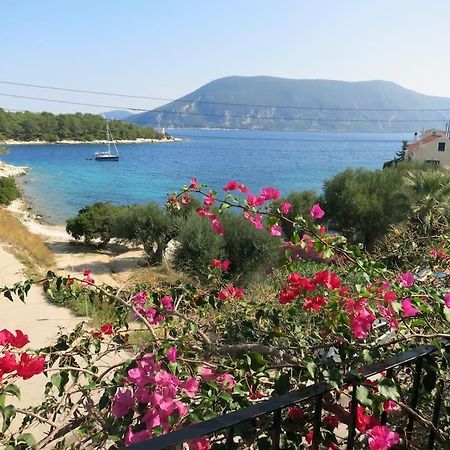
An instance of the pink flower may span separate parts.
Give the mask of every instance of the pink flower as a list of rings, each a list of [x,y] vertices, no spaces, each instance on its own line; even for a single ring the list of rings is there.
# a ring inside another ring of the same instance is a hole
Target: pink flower
[[[207,366],[203,365],[205,366],[200,367],[199,372],[200,375],[205,382],[211,381],[215,379],[216,378],[216,374],[214,370],[211,367]]]
[[[324,217],[325,213],[321,208],[319,204],[317,203],[313,205],[313,206],[311,209],[310,214],[312,218],[317,219],[321,219]]]
[[[210,194],[206,195],[204,199],[204,204],[205,208],[208,208],[214,204],[215,200],[214,196],[211,192]]]
[[[282,229],[280,225],[279,224],[275,224],[270,228],[270,232],[272,236],[281,236],[282,234]]]
[[[352,330],[353,336],[359,339],[367,338],[368,332],[371,328],[373,323],[376,319],[376,316],[364,306],[360,306],[354,313],[350,315],[350,326]]]
[[[84,278],[85,277],[89,276],[92,272],[92,270],[88,269],[84,269],[83,274]]]
[[[387,301],[390,302],[395,301],[397,299],[397,295],[393,291],[389,291],[387,292],[386,292],[383,298]]]
[[[383,410],[388,413],[390,414],[392,413],[396,413],[400,412],[400,406],[395,402],[391,400],[386,400],[383,404]]]
[[[119,418],[125,416],[129,410],[133,408],[134,404],[133,395],[131,391],[127,390],[124,391],[118,390],[113,398],[111,412],[116,418]]]
[[[381,425],[377,425],[366,432],[369,436],[369,446],[370,450],[387,450],[399,443],[400,439],[399,434],[393,431],[386,426]]]
[[[165,296],[160,299],[160,302],[164,309],[168,310],[172,310],[174,309],[173,304],[173,300],[171,296]]]
[[[221,387],[223,389],[227,391],[232,391],[236,383],[235,378],[230,374],[225,373],[220,375],[216,378],[216,380]]]
[[[143,430],[138,432],[134,432],[131,427],[129,428],[125,435],[124,444],[126,446],[140,442],[150,438],[150,432],[145,429]]]
[[[187,397],[193,398],[197,394],[199,387],[199,381],[194,377],[188,377],[185,382],[182,384],[181,389],[183,391],[189,396]]]
[[[21,330],[16,330],[16,336],[8,330],[4,329],[0,332],[0,345],[6,346],[9,345],[16,348],[21,348],[26,345],[29,341],[28,336],[24,334]]]
[[[412,303],[410,298],[405,298],[401,303],[404,318],[405,317],[413,317],[419,314],[420,314],[420,312]]]
[[[147,299],[148,296],[147,291],[142,291],[135,294],[135,295],[132,299],[135,304],[141,306],[141,307],[146,303]]]
[[[270,200],[276,200],[280,198],[280,193],[276,188],[272,187],[268,187],[261,189],[260,196],[260,197],[267,201]]]
[[[193,440],[188,442],[188,446],[189,450],[209,450],[211,446],[209,439],[205,437],[202,438]]]
[[[446,293],[444,297],[444,300],[447,307],[450,308],[450,292],[448,293]]]
[[[4,355],[0,360],[0,372],[1,374],[5,374],[13,372],[13,371],[17,370],[18,366],[18,362],[16,360],[16,356],[6,351]]]
[[[183,205],[187,205],[189,203],[190,199],[190,195],[188,191],[186,192],[185,192],[184,196],[181,201],[181,202]]]
[[[176,363],[177,355],[177,349],[174,347],[170,347],[167,351],[166,355],[168,360],[173,363]]]
[[[231,191],[239,189],[239,183],[236,181],[228,181],[223,189],[225,191]]]
[[[219,235],[224,235],[224,229],[222,225],[218,219],[213,219],[211,222],[211,227],[214,233],[218,234]]]
[[[223,271],[229,270],[228,269],[231,263],[231,261],[227,260],[221,261],[217,259],[213,259],[211,262],[211,266],[219,268]]]
[[[258,213],[257,212],[254,216],[250,214],[246,211],[244,211],[243,215],[246,220],[247,220],[254,225],[256,229],[262,229],[264,228],[261,220],[261,215]]]
[[[282,202],[280,208],[281,212],[284,214],[288,214],[290,211],[292,207],[292,204],[288,202]]]
[[[260,196],[256,196],[253,194],[249,193],[247,197],[247,204],[251,207],[255,207],[262,206],[265,202],[266,199],[264,197]]]
[[[410,272],[406,272],[399,275],[399,277],[400,285],[405,288],[409,288],[410,287],[414,284],[415,280],[415,276]]]
[[[189,188],[194,190],[198,190],[199,188],[199,184],[197,179],[196,178],[192,178],[191,181]]]

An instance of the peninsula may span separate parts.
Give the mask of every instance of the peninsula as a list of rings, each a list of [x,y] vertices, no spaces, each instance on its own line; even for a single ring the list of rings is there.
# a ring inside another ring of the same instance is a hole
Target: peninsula
[[[10,112],[0,109],[0,141],[6,145],[54,143],[66,144],[89,143],[105,143],[105,135],[106,119],[100,115],[79,113],[71,114],[54,114],[46,112],[37,113],[27,112]],[[125,143],[138,142],[165,142],[174,140],[171,136],[159,132],[152,128],[144,128],[137,125],[117,120],[110,120],[109,125],[114,140]]]

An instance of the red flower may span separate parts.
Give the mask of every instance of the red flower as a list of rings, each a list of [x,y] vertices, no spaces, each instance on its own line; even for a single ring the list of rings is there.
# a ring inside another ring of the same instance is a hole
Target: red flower
[[[30,378],[35,375],[39,374],[43,372],[45,368],[45,357],[36,357],[34,358],[25,353],[23,353],[20,358],[19,364],[17,368],[17,375],[21,377],[25,380]]]
[[[196,178],[192,178],[191,181],[189,188],[194,190],[198,190],[199,188],[199,184]]]
[[[231,191],[239,189],[239,183],[236,181],[228,181],[223,189],[225,191]]]
[[[305,414],[303,410],[299,407],[292,406],[294,407],[288,407],[288,414],[291,420],[295,422],[299,421],[303,418]]]
[[[317,312],[321,309],[319,308],[326,303],[326,299],[324,297],[320,296],[316,296],[314,297],[309,297],[305,298],[304,310],[307,311],[311,309]]]
[[[88,269],[84,269],[83,276],[87,277],[88,276],[92,273],[92,270]]]
[[[317,272],[314,277],[314,281],[318,284],[322,285],[327,288],[330,289],[337,289],[341,287],[341,281],[338,275],[334,272],[329,272],[328,270],[324,270],[324,271]]]
[[[101,332],[105,334],[105,335],[109,335],[113,334],[113,327],[111,323],[106,323],[101,326]]]
[[[279,296],[279,303],[281,304],[285,304],[292,303],[292,302],[299,294],[298,290],[294,289],[284,288],[280,291]]]
[[[365,414],[365,407],[361,406],[357,406],[356,425],[357,429],[362,432],[364,432],[368,429],[372,428],[380,424],[379,420],[377,418]]]
[[[0,345],[6,346],[10,345],[16,348],[21,348],[29,342],[28,336],[24,334],[21,330],[16,330],[16,336],[8,330],[4,329],[0,333]]]
[[[0,372],[5,373],[10,373],[16,370],[18,366],[15,355],[8,353],[10,352],[5,352],[4,356],[0,359]]]
[[[103,339],[102,333],[103,332],[95,330],[97,331],[93,331],[92,334],[93,337],[98,339],[101,340]]]
[[[325,416],[323,420],[324,423],[332,428],[332,429],[337,428],[340,422],[337,416],[330,414],[326,416]]]

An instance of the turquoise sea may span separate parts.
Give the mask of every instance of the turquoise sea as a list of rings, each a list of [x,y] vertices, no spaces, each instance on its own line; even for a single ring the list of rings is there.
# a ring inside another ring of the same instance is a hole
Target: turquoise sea
[[[295,190],[312,189],[320,192],[324,180],[349,167],[381,168],[384,161],[391,159],[401,147],[402,140],[411,138],[409,133],[350,133],[282,132],[207,130],[167,130],[173,135],[184,139],[178,143],[119,144],[120,162],[98,162],[92,159],[95,152],[105,150],[104,145],[29,145],[11,146],[9,155],[1,155],[4,161],[11,164],[28,166],[32,169],[29,174],[19,179],[25,195],[36,212],[41,214],[48,223],[61,224],[85,205],[98,201],[109,201],[115,204],[129,204],[155,201],[162,204],[167,194],[178,189],[193,177],[217,189],[222,187],[227,180],[234,179],[246,184],[252,189],[258,190],[262,187],[271,185],[280,189],[283,195]]]

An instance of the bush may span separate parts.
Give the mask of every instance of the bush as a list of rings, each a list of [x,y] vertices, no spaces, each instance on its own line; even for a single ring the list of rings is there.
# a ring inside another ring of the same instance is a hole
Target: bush
[[[326,181],[324,185],[324,196],[326,216],[331,222],[331,227],[344,234],[353,242],[362,241],[368,248],[372,247],[375,241],[385,235],[389,229],[390,225],[396,224],[406,219],[410,206],[410,202],[402,175],[402,171],[392,167],[392,169],[371,171],[360,169],[349,169],[340,173],[330,180]]]
[[[232,262],[230,266],[230,274],[235,278],[239,278],[247,282],[257,274],[264,270],[272,267],[276,262],[278,258],[280,249],[280,240],[272,236],[266,230],[258,230],[240,215],[228,213],[222,215],[221,219],[224,229],[225,252],[226,258]]]
[[[112,237],[112,224],[115,216],[122,207],[114,206],[109,203],[103,203],[99,202],[81,209],[76,217],[68,219],[66,223],[66,231],[76,239],[78,240],[84,238],[85,243],[88,244],[94,239],[100,239],[100,243],[99,246],[104,246],[109,242]]]
[[[313,205],[319,202],[319,196],[314,191],[306,190],[307,191],[293,192],[289,194],[281,201],[276,202],[274,206],[279,207],[282,202],[289,202],[292,206],[292,207],[288,214],[283,214],[289,219],[293,221],[299,216],[303,216],[307,222],[307,226],[311,227],[314,222],[310,215],[310,211]],[[290,240],[294,230],[292,223],[282,219],[280,223],[285,237]]]
[[[4,205],[8,205],[14,200],[20,197],[21,194],[17,186],[14,178],[10,177],[0,177],[0,204]]]
[[[182,224],[176,238],[180,244],[174,254],[174,262],[175,268],[188,274],[197,276],[202,281],[207,280],[208,268],[213,258],[221,259],[226,256],[225,249],[225,243],[223,237],[214,234],[208,221],[199,217],[196,213],[192,212]]]

